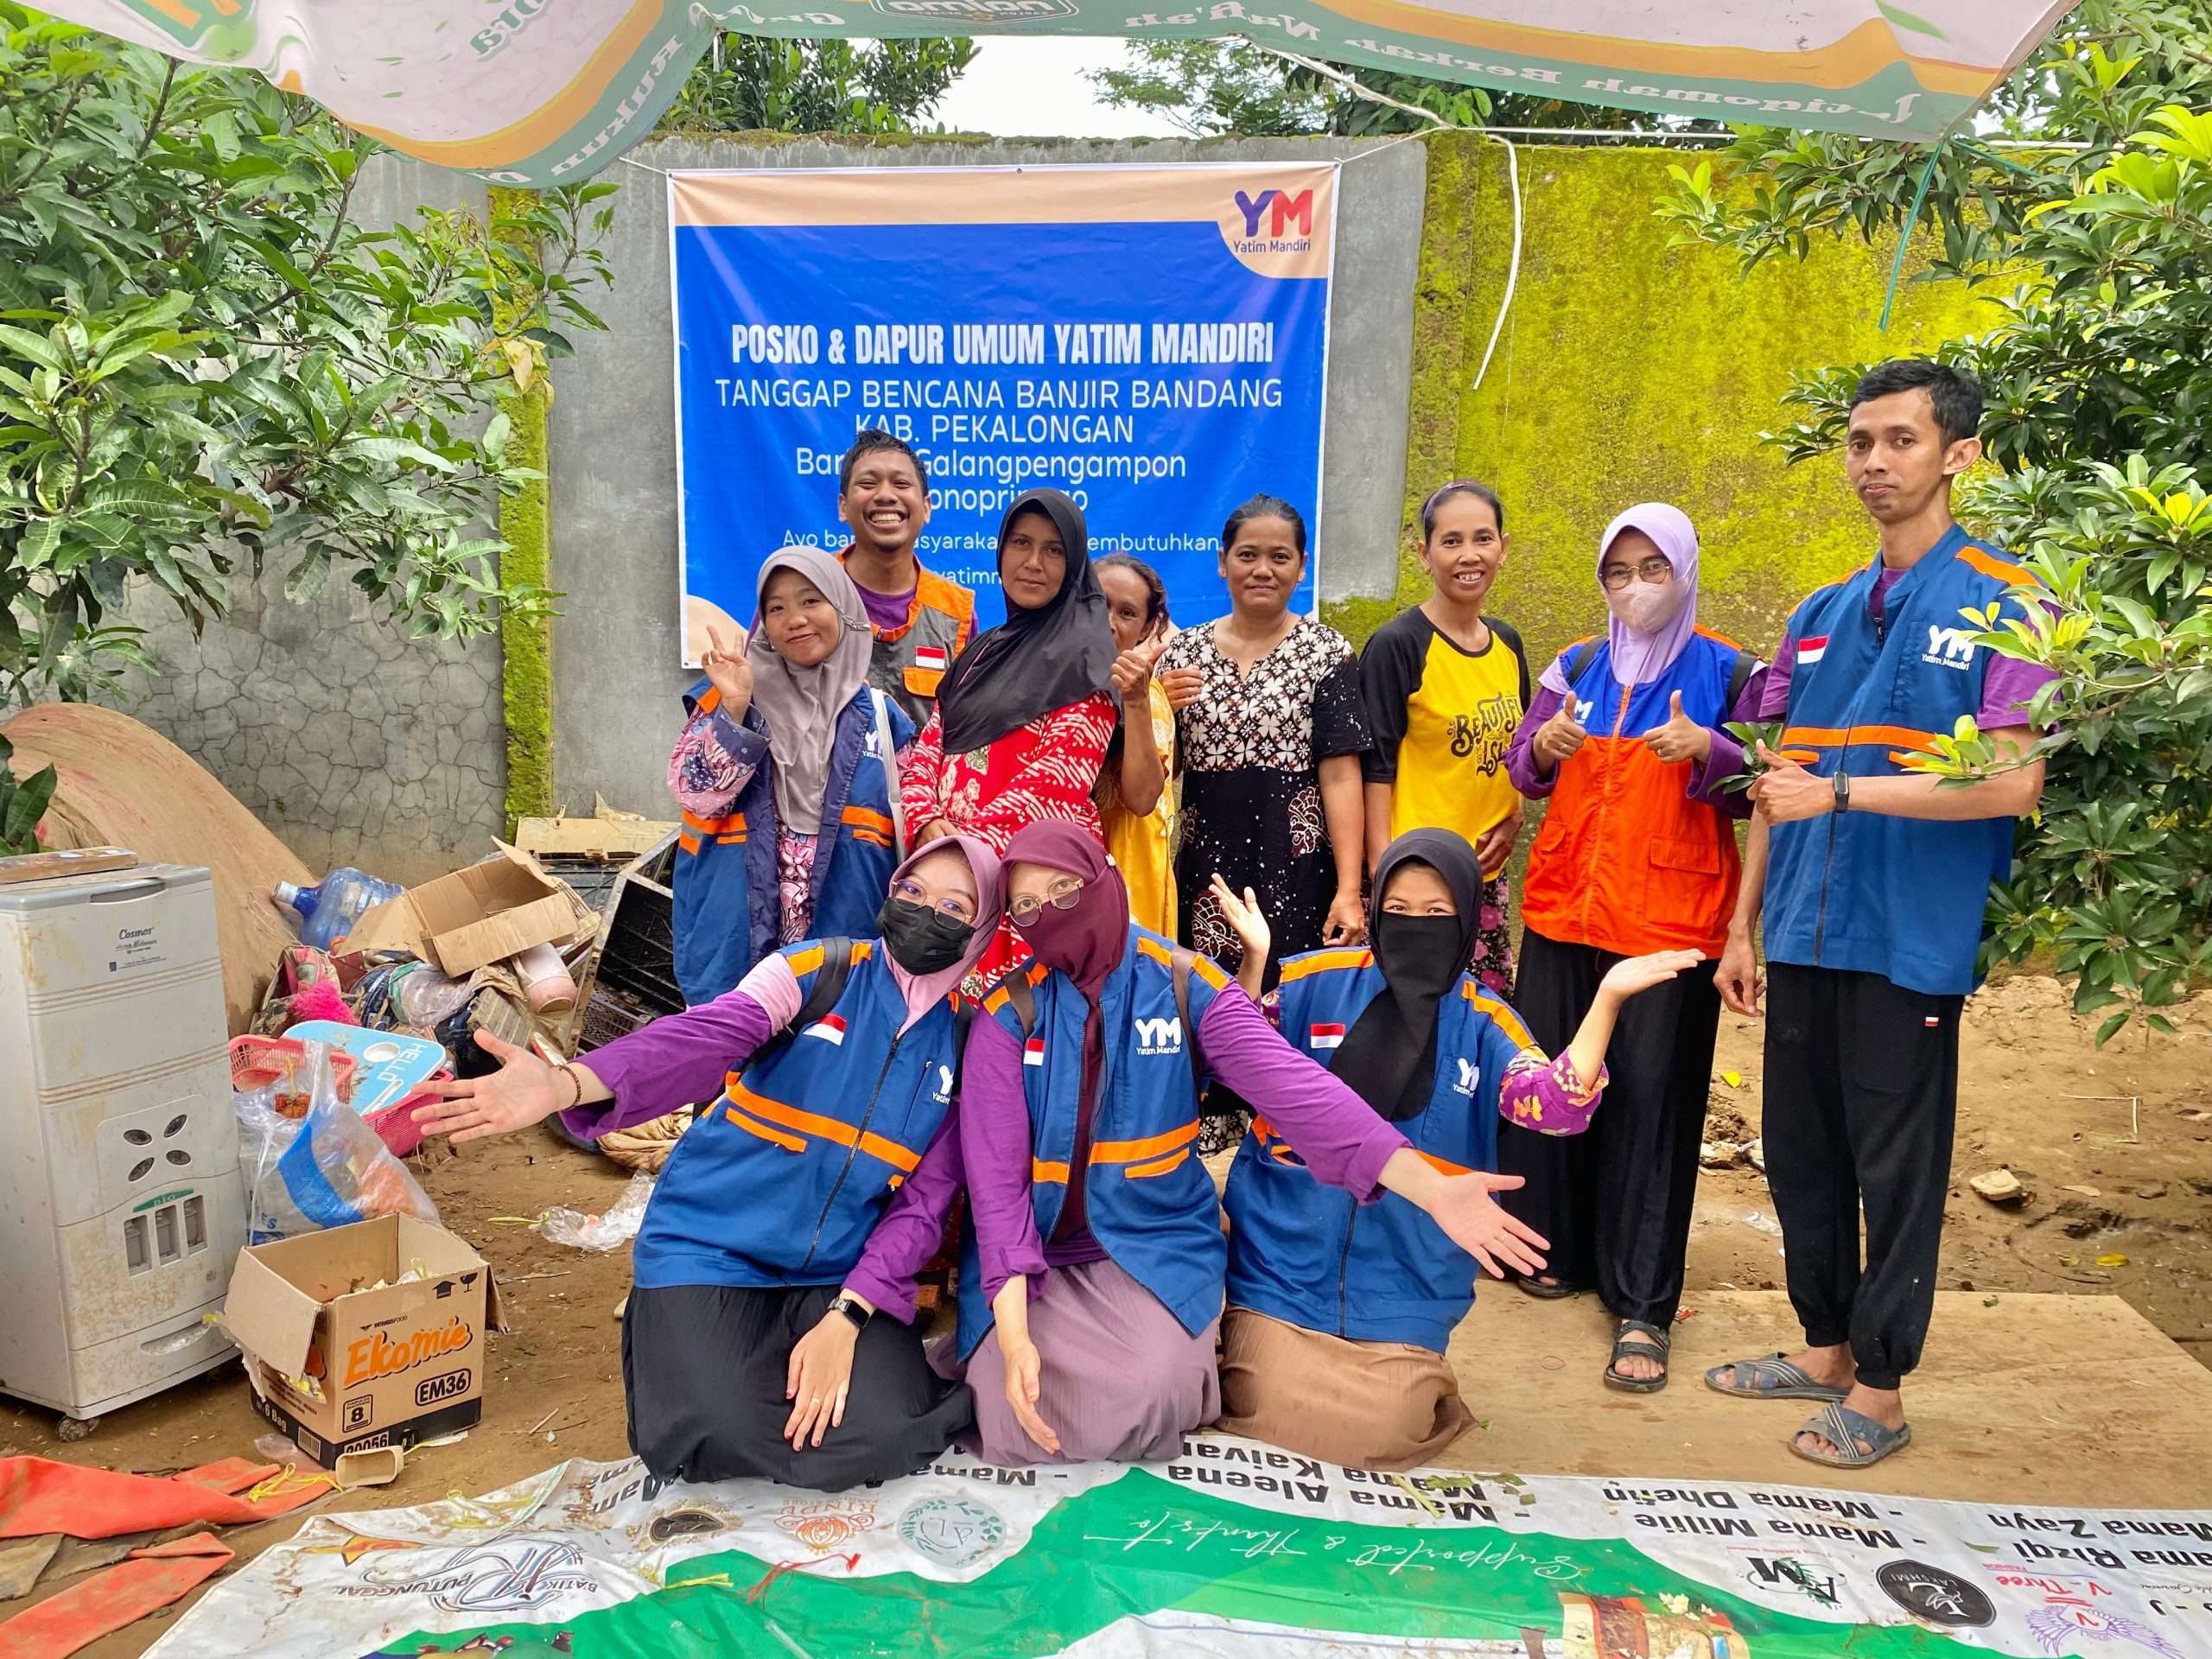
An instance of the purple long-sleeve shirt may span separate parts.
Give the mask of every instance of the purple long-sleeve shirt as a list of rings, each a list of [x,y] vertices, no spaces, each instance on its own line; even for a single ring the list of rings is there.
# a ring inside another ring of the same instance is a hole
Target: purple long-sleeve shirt
[[[562,1115],[569,1131],[588,1140],[719,1096],[731,1071],[738,1071],[796,1012],[796,985],[785,990],[766,963],[759,983],[772,983],[793,1006],[780,1020],[743,986],[704,1004],[664,1017],[579,1058],[612,1093],[611,1100],[573,1108]],[[873,1230],[860,1261],[843,1280],[845,1287],[901,1322],[912,1322],[918,1276],[937,1253],[953,1199],[963,1184],[957,1103]]]
[[[1198,1021],[1195,1037],[1207,1069],[1245,1099],[1266,1102],[1269,1118],[1291,1141],[1317,1179],[1370,1201],[1379,1196],[1382,1167],[1407,1141],[1344,1084],[1288,1046],[1240,988],[1231,983],[1217,994]],[[971,1030],[964,1058],[961,1110],[962,1154],[988,1299],[1017,1274],[1029,1275],[1033,1296],[1047,1268],[1098,1259],[1105,1254],[1088,1234],[1047,1250],[1036,1228],[1031,1191],[1033,1147],[1020,1044],[995,1019],[978,1018]],[[1071,1170],[1071,1182],[1087,1173]]]
[[[1744,770],[1743,749],[1732,736],[1716,727],[1711,729],[1710,752],[1705,760],[1691,763],[1684,788],[1687,798],[1705,802],[1728,817],[1748,817],[1751,804],[1746,791],[1726,790],[1726,782]],[[1535,700],[1516,730],[1507,757],[1508,773],[1521,795],[1532,799],[1548,798],[1556,787],[1560,773],[1556,765],[1548,772],[1541,769],[1534,751],[1535,734],[1565,703],[1561,692],[1540,683]],[[1760,720],[1759,711],[1769,669],[1764,663],[1752,671],[1727,718],[1736,723]]]

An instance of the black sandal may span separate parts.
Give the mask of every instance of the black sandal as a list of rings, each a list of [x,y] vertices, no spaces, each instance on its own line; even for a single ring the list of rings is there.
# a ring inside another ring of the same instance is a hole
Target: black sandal
[[[1516,1276],[1515,1282],[1519,1291],[1533,1299],[1540,1300],[1560,1300],[1577,1294],[1575,1288],[1562,1280],[1555,1279],[1546,1281],[1522,1274]]]
[[[1619,1322],[1609,1363],[1602,1376],[1605,1386],[1620,1391],[1641,1394],[1656,1393],[1667,1385],[1670,1341],[1669,1332],[1643,1321],[1624,1319]],[[1631,1355],[1656,1358],[1663,1367],[1656,1377],[1630,1377],[1617,1370],[1623,1359]],[[1630,1341],[1629,1338],[1640,1335],[1652,1339],[1648,1342]]]

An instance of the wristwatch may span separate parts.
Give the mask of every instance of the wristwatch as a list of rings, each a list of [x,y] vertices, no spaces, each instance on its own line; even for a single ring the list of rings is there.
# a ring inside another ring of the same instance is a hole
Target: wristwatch
[[[842,1315],[857,1330],[864,1330],[872,1316],[870,1313],[858,1300],[849,1294],[841,1292],[830,1305],[831,1311]]]
[[[1850,785],[1849,775],[1840,769],[1834,776],[1834,810],[1840,815],[1849,810]]]

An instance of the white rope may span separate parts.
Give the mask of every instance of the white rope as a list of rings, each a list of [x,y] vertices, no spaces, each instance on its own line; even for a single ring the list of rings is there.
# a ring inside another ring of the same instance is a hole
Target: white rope
[[[1516,146],[1500,130],[1461,128],[1424,108],[1403,101],[1367,86],[1338,67],[1263,41],[1252,41],[1250,44],[1338,84],[1353,95],[1418,117],[1442,130],[1471,132],[1501,144],[1506,150],[1513,220],[1513,237],[1505,290],[1484,356],[1469,391],[1479,390],[1496,353],[1516,292],[1523,246],[1524,213]]]

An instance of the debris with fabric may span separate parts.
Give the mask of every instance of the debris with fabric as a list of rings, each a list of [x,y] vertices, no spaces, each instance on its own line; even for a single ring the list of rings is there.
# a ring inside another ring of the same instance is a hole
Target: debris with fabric
[[[0,1624],[0,1659],[61,1659],[179,1599],[229,1564],[236,1553],[210,1533],[201,1532],[188,1538],[135,1550],[124,1561],[64,1590]]]
[[[257,1463],[235,1456],[167,1477],[149,1477],[77,1465],[33,1456],[0,1458],[0,1538],[19,1538],[50,1533],[94,1540],[188,1523],[229,1525],[253,1523],[285,1514],[321,1495],[332,1484],[327,1475],[300,1476],[276,1463]]]

